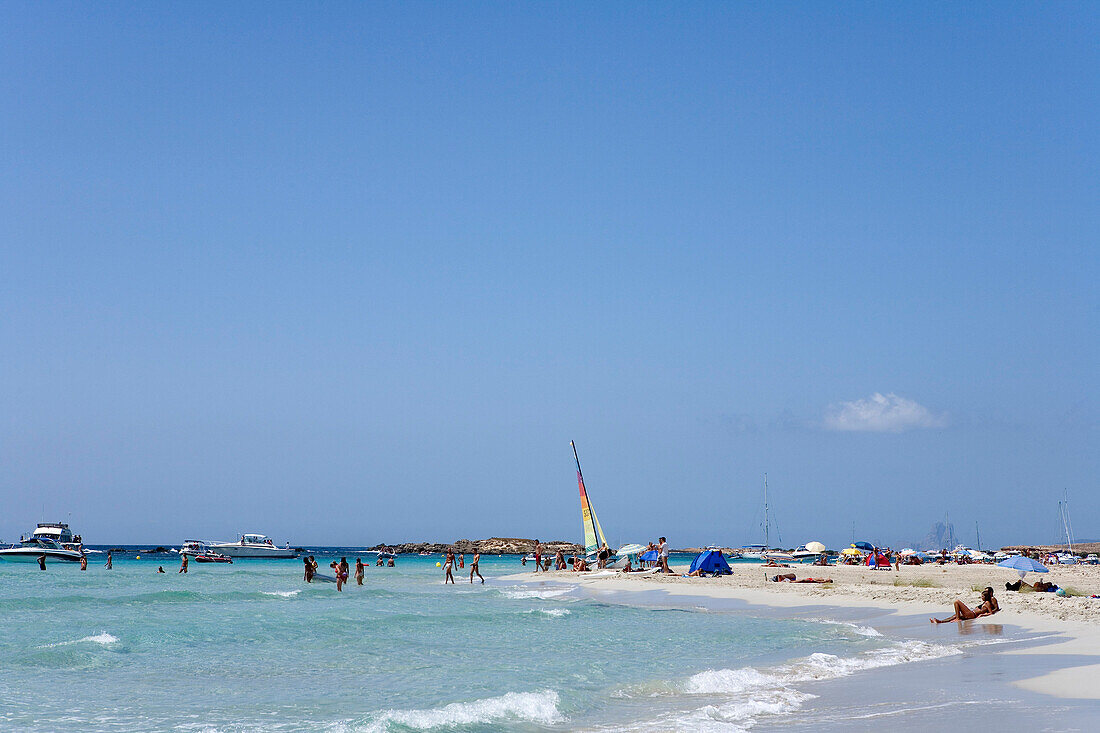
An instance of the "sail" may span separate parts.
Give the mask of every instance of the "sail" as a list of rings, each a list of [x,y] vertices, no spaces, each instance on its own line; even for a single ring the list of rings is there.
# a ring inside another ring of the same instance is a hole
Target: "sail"
[[[599,547],[607,542],[597,517],[591,506],[586,490],[575,446],[571,441],[577,464],[577,475],[581,504],[585,546],[586,553],[591,553],[597,551]]]
[[[607,543],[597,516],[592,508],[586,492],[582,474],[578,471],[577,475],[581,502],[583,527],[584,527],[585,553],[595,552],[602,545]]]

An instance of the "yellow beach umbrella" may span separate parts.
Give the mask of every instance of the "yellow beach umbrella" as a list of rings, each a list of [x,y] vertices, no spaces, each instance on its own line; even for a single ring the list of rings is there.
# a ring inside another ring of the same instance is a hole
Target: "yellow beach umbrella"
[[[842,550],[840,554],[847,556],[857,556],[862,554],[861,552],[853,547]]]

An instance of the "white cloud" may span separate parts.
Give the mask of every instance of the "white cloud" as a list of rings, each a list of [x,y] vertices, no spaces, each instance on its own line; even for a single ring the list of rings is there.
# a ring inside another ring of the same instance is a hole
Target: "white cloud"
[[[945,415],[935,415],[925,407],[914,401],[892,393],[885,395],[876,392],[870,398],[840,403],[831,407],[825,418],[824,424],[827,429],[841,431],[886,432],[897,433],[913,429],[943,427],[947,421]]]

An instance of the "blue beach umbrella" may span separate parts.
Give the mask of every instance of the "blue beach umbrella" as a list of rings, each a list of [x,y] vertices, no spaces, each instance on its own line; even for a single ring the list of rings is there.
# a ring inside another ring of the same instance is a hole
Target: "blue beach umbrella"
[[[641,555],[639,559],[643,561],[658,561],[658,552],[655,550],[650,550]]]
[[[1045,573],[1050,571],[1042,564],[1030,558],[1022,556],[1013,556],[996,564],[999,566],[1017,570],[1021,578],[1025,576],[1027,572],[1034,572]]]
[[[864,541],[853,543],[853,547],[857,549],[869,552],[874,550],[876,546]]]

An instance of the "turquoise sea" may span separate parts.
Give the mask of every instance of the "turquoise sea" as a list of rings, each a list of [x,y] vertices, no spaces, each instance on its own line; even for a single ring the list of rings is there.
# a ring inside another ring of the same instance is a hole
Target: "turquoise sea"
[[[536,586],[499,579],[524,570],[517,557],[483,557],[484,586],[460,574],[457,586],[443,585],[437,557],[399,557],[395,568],[368,567],[363,587],[303,583],[301,561],[238,561],[231,565],[191,565],[188,575],[178,575],[178,556],[117,554],[113,571],[102,567],[104,555],[93,555],[87,573],[70,564],[51,564],[44,573],[32,564],[0,564],[0,608],[7,628],[0,639],[0,731],[313,731],[772,730],[878,728],[877,716],[893,714],[891,728],[935,725],[947,706],[954,722],[985,721],[1007,702],[1017,707],[1017,721],[1040,720],[1051,710],[1052,700],[1010,691],[1005,680],[992,683],[977,675],[946,686],[942,677],[967,664],[995,664],[997,645],[1030,643],[1023,635],[947,634],[889,621],[845,618],[810,610],[795,620],[731,603],[707,607],[655,597],[643,604],[590,596],[558,578]],[[354,566],[354,548],[314,552],[322,566],[344,554]],[[1056,702],[1070,729],[1073,716],[1096,711]]]

